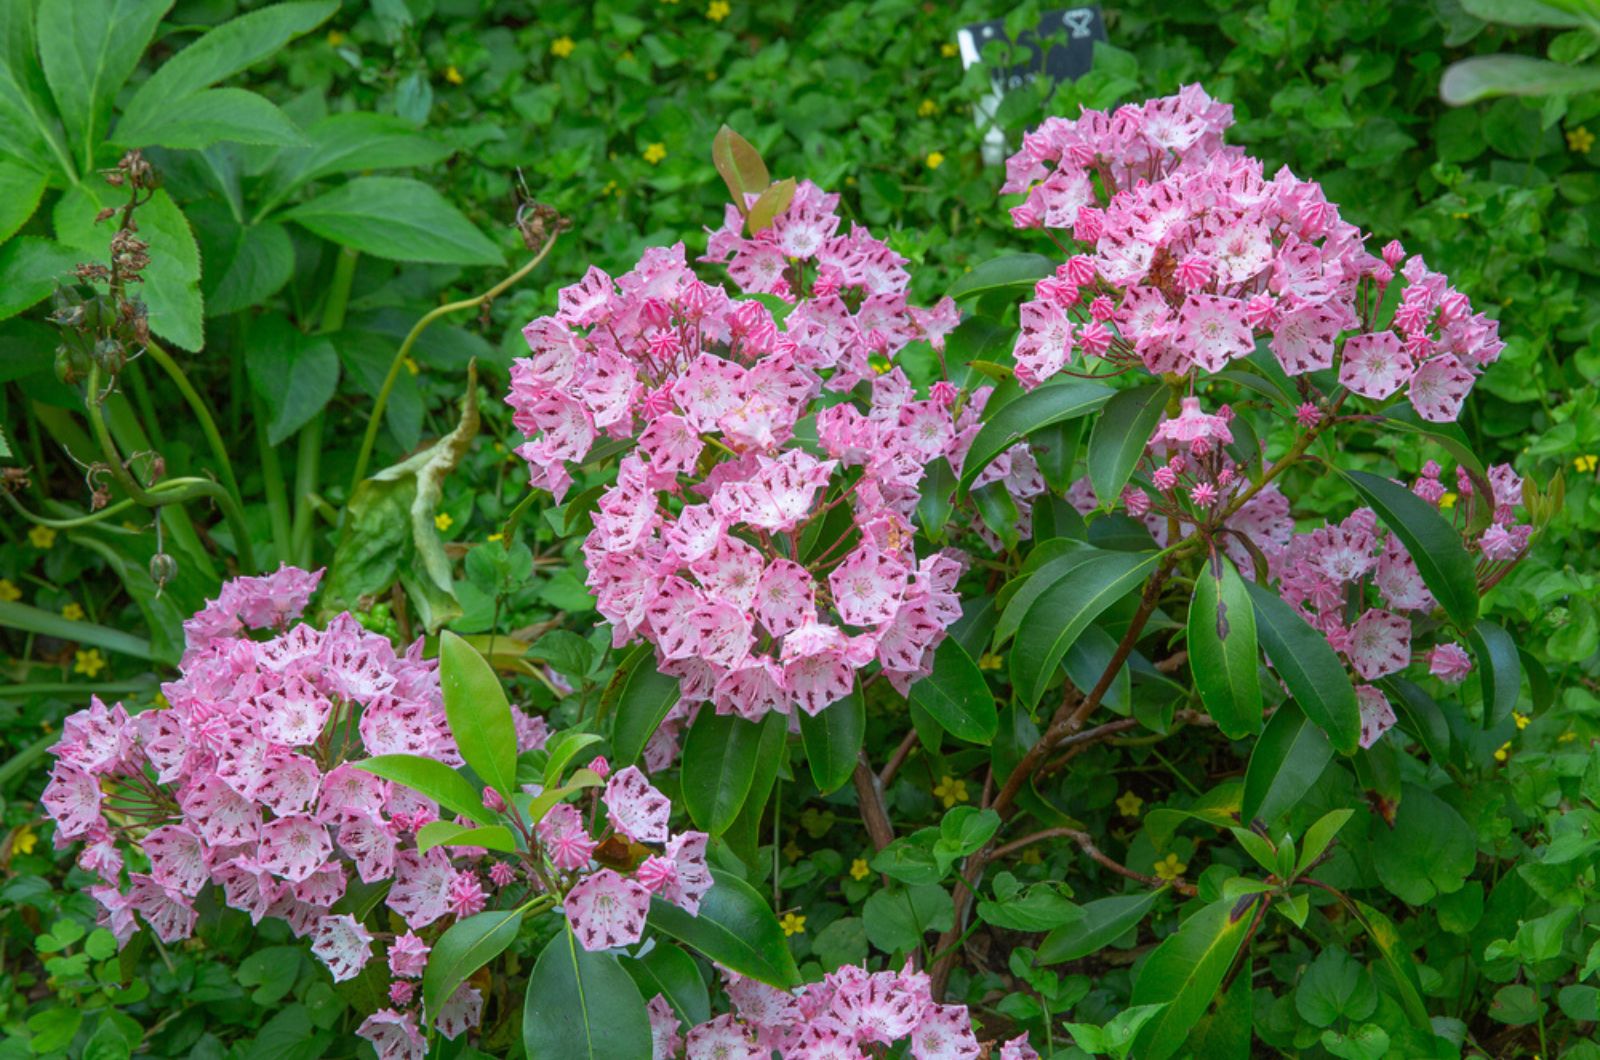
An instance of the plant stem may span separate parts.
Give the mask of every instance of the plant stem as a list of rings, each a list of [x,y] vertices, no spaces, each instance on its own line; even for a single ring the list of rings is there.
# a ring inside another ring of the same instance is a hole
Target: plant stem
[[[303,568],[312,564],[314,503],[309,498],[318,491],[324,428],[324,412],[319,411],[301,428],[297,442],[294,496],[295,509],[291,531],[291,562]],[[359,252],[345,246],[339,250],[318,333],[324,334],[340,330],[344,324]]]
[[[218,473],[229,492],[242,504],[242,496],[227,449],[208,406],[181,368],[159,344],[152,341],[145,345],[146,353],[164,370],[183,396],[198,421],[216,460]]]
[[[280,564],[287,562],[291,556],[293,538],[286,485],[276,447],[270,444],[267,437],[266,415],[260,398],[252,393],[251,401],[259,454],[276,558]]]

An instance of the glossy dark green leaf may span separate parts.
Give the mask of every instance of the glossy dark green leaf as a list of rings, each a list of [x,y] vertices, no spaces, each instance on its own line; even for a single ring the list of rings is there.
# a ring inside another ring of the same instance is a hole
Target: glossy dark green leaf
[[[1357,899],[1354,904],[1358,919],[1366,929],[1368,935],[1377,947],[1390,974],[1390,979],[1400,996],[1402,1007],[1414,1026],[1423,1031],[1431,1031],[1431,1023],[1422,997],[1420,976],[1411,953],[1401,938],[1399,931],[1386,915]]]
[[[432,758],[406,754],[391,754],[372,757],[354,763],[356,768],[401,784],[437,802],[445,808],[486,825],[494,824],[498,816],[483,806],[481,794],[466,778],[445,764]]]
[[[1063,658],[1063,665],[1069,678],[1080,691],[1086,692],[1094,687],[1111,663],[1118,645],[1118,640],[1100,626],[1092,624],[1084,628]],[[1115,713],[1127,716],[1131,708],[1131,675],[1129,666],[1125,661],[1118,669],[1102,698],[1103,706]]]
[[[993,739],[998,724],[995,700],[981,671],[973,659],[955,638],[946,637],[936,649],[931,673],[911,686],[910,699],[927,712],[955,737],[972,743],[987,744]]]
[[[1030,606],[1014,640],[1010,668],[1014,687],[1022,703],[1030,709],[1038,704],[1068,649],[1085,627],[1123,596],[1139,588],[1158,566],[1159,554],[1143,553],[1100,552],[1068,572],[1037,597]]]
[[[948,461],[942,457],[927,466],[921,485],[917,511],[920,528],[934,541],[943,541],[944,530],[954,509],[955,476]]]
[[[1196,1024],[1186,1044],[1194,1060],[1236,1060],[1249,1056],[1253,1029],[1253,981],[1250,958],[1246,955],[1239,970],[1221,998]]]
[[[1208,1008],[1245,940],[1254,910],[1252,905],[1241,908],[1233,899],[1217,900],[1189,918],[1151,953],[1142,966],[1130,999],[1131,1006],[1161,1004],[1167,1005],[1141,1029],[1133,1055],[1150,1060],[1164,1060],[1175,1055]]]
[[[1259,639],[1276,672],[1306,715],[1326,732],[1334,748],[1347,755],[1357,749],[1360,733],[1359,708],[1348,673],[1322,634],[1314,629],[1272,590],[1248,581],[1244,584],[1254,609]]]
[[[529,1060],[615,1060],[622,1057],[646,1057],[652,1054],[652,1039],[645,999],[614,953],[585,951],[567,925],[551,939],[539,956],[527,985],[523,1017],[523,1041]]]
[[[1119,498],[1164,412],[1170,388],[1158,382],[1118,391],[1095,419],[1089,441],[1087,457],[1090,480],[1102,507],[1109,506]]]
[[[1010,490],[1004,482],[996,481],[984,485],[972,491],[970,496],[984,525],[998,538],[1006,551],[1015,550],[1020,540],[1020,529],[1021,513]]]
[[[1010,292],[1021,298],[1030,295],[1037,281],[1053,273],[1057,264],[1056,260],[1044,255],[1027,253],[1003,256],[981,263],[957,279],[948,290],[947,295],[958,300],[996,292]]]
[[[666,999],[680,1019],[692,1027],[705,1022],[711,1017],[707,987],[693,958],[676,945],[658,942],[639,958],[623,957],[621,961],[623,967],[633,978],[644,998],[652,998],[659,994]]]
[[[1253,607],[1242,578],[1225,555],[1213,552],[1197,576],[1188,616],[1189,663],[1201,700],[1224,734],[1236,739],[1261,731],[1263,703],[1259,677],[1258,645]]]
[[[1084,418],[1059,422],[1035,431],[1031,438],[1030,445],[1051,499],[1065,503],[1061,496],[1071,485],[1075,477],[1076,463],[1085,423]]]
[[[422,982],[424,1011],[434,1017],[461,983],[508,948],[517,936],[523,916],[521,908],[482,912],[455,923],[432,944]]]
[[[993,398],[985,408],[986,419],[974,439],[964,460],[958,486],[958,496],[963,496],[979,473],[1004,451],[1037,430],[1085,415],[1102,407],[1116,392],[1100,384],[1080,381],[1069,381],[1046,385],[1022,394],[996,408]]]
[[[465,763],[505,798],[520,790],[515,780],[517,747],[516,730],[510,707],[498,678],[488,662],[477,649],[454,633],[443,631],[439,643],[439,677],[445,712],[453,736]]]
[[[1414,561],[1423,580],[1455,625],[1462,630],[1470,630],[1477,618],[1479,605],[1474,564],[1461,542],[1459,534],[1433,507],[1410,491],[1380,476],[1360,471],[1343,472],[1362,497],[1401,541]]]
[[[1521,663],[1515,642],[1502,626],[1487,620],[1481,620],[1468,636],[1478,666],[1486,719],[1486,727],[1492,727],[1510,716],[1519,699],[1521,683]]]
[[[840,788],[850,780],[864,742],[866,723],[864,699],[858,685],[846,698],[825,708],[814,716],[802,711],[798,712],[799,727],[810,773],[819,792],[826,795]]]
[[[1291,701],[1282,704],[1267,723],[1253,749],[1246,770],[1240,818],[1247,823],[1258,818],[1270,822],[1293,807],[1318,780],[1335,754],[1326,733]]]
[[[682,794],[685,807],[697,827],[713,835],[720,835],[733,823],[750,792],[756,769],[761,730],[757,724],[732,715],[721,715],[702,709],[685,737],[682,764]]]
[[[712,868],[713,886],[703,899],[697,916],[659,899],[652,900],[649,922],[653,927],[725,967],[783,990],[791,989],[801,980],[778,920],[765,900],[748,884],[737,877]]]
[[[1087,902],[1082,907],[1083,916],[1052,931],[1039,946],[1036,963],[1043,965],[1075,960],[1094,954],[1124,935],[1148,914],[1163,892],[1155,891],[1142,894],[1122,895]]]
[[[461,825],[450,821],[431,821],[417,831],[417,845],[420,853],[439,846],[470,846],[511,853],[517,849],[516,839],[509,829],[501,825],[493,825],[474,827]]]
[[[1418,739],[1436,764],[1443,766],[1451,761],[1451,732],[1449,722],[1436,702],[1419,686],[1399,676],[1390,676],[1380,683],[1398,714],[1401,724]]]

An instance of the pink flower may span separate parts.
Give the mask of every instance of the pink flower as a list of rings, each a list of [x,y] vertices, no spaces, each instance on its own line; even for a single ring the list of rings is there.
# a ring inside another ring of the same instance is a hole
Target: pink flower
[[[917,1026],[911,1035],[911,1055],[917,1060],[975,1060],[982,1052],[971,1025],[971,1020],[966,1005],[946,1005],[930,1004],[923,1013]]]
[[[467,870],[457,871],[449,886],[448,897],[451,913],[458,919],[463,919],[482,911],[486,907],[487,898],[480,881],[475,873]]]
[[[652,1037],[652,1060],[672,1060],[679,1054],[684,1040],[679,1032],[680,1019],[662,994],[656,994],[647,1005]]]
[[[602,797],[607,810],[608,819],[618,832],[633,842],[664,843],[668,837],[668,822],[671,811],[670,801],[646,779],[643,773],[635,766],[630,766],[610,777]]]
[[[488,872],[491,882],[498,888],[505,888],[514,882],[517,877],[517,870],[511,863],[503,861],[496,861],[490,867]]]
[[[1216,489],[1209,483],[1202,482],[1192,488],[1189,495],[1192,503],[1198,508],[1209,508],[1216,500]]]
[[[564,905],[572,929],[580,944],[590,951],[603,950],[633,944],[641,939],[651,893],[637,880],[623,877],[611,869],[602,869],[581,881],[568,892]]]
[[[1313,403],[1305,402],[1297,407],[1295,417],[1297,424],[1303,428],[1309,430],[1316,427],[1323,420],[1323,414]]]
[[[311,951],[329,968],[335,982],[345,981],[356,976],[371,957],[371,944],[373,937],[352,915],[326,915],[317,922]]]
[[[1360,746],[1370,749],[1382,735],[1396,724],[1397,718],[1387,698],[1380,690],[1368,685],[1358,684],[1355,689],[1357,695],[1361,724]]]
[[[1339,373],[1339,382],[1357,394],[1380,400],[1394,394],[1412,375],[1412,363],[1394,332],[1384,331],[1353,336],[1346,341]]]
[[[1465,398],[1473,386],[1475,376],[1452,355],[1445,354],[1433,358],[1422,365],[1410,378],[1408,396],[1417,412],[1423,419],[1433,422],[1452,422],[1458,417]]]
[[[1176,347],[1209,373],[1221,371],[1229,361],[1245,356],[1255,347],[1249,324],[1245,320],[1243,303],[1231,297],[1201,294],[1189,296],[1179,311],[1173,341]]]
[[[579,811],[569,804],[559,803],[550,809],[537,826],[537,833],[554,867],[565,871],[579,870],[587,865],[597,844],[584,829]]]
[[[333,853],[327,827],[310,817],[301,815],[279,818],[261,827],[259,856],[264,869],[291,882],[298,882],[310,876]]]
[[[410,1013],[402,1014],[391,1009],[382,1009],[367,1017],[357,1030],[357,1034],[371,1043],[375,1049],[380,1060],[423,1060],[427,1052],[426,1041],[416,1025],[415,1016]]]
[[[444,1003],[434,1021],[434,1025],[446,1039],[455,1040],[463,1031],[480,1024],[483,1000],[479,990],[467,983],[461,983]]]
[[[1406,620],[1386,611],[1370,608],[1351,627],[1349,644],[1345,651],[1357,672],[1368,681],[1404,670],[1410,660],[1410,625]]]
[[[829,575],[829,585],[833,594],[835,608],[845,623],[857,626],[872,626],[889,620],[893,615],[905,590],[906,566],[897,559],[866,544],[852,551],[843,563]]]
[[[387,958],[389,969],[393,975],[408,978],[420,978],[426,967],[430,947],[413,932],[408,932],[396,938],[390,945]]]
[[[1471,658],[1460,645],[1452,643],[1443,643],[1434,647],[1428,655],[1429,673],[1450,684],[1460,683],[1470,674],[1472,667]]]
[[[401,980],[390,982],[388,994],[391,1004],[402,1007],[409,1005],[414,995],[417,983]]]
[[[718,1060],[767,1060],[772,1049],[762,1049],[757,1043],[755,1036],[740,1025],[732,1014],[723,1014],[691,1029],[687,1036],[687,1055],[695,1057],[714,1057]]]
[[[690,831],[672,836],[667,842],[663,859],[672,865],[671,877],[657,887],[650,888],[664,899],[682,908],[692,915],[698,915],[701,899],[714,886],[706,856],[709,837],[704,832]]]

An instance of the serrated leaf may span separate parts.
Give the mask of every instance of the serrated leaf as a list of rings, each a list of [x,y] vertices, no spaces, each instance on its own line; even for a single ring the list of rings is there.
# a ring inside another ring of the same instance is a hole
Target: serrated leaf
[[[153,113],[139,121],[125,118],[117,127],[112,142],[132,149],[157,146],[175,149],[202,149],[220,141],[256,145],[289,146],[302,144],[305,140],[292,120],[274,104],[259,94],[238,88],[205,89],[175,101],[170,110]]]

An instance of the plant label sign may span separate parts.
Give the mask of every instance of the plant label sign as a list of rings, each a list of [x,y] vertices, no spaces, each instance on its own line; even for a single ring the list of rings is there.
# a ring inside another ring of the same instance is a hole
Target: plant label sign
[[[1055,82],[1075,79],[1091,69],[1094,43],[1108,39],[1100,5],[1087,5],[1043,13],[1036,29],[1023,31],[1013,43],[1011,57],[1016,61],[994,70],[992,91],[978,103],[975,117],[980,127],[987,129],[983,147],[985,161],[990,164],[1002,163],[1006,150],[1004,135],[995,119],[1003,95],[1043,75]],[[1008,41],[1002,18],[961,27],[956,36],[964,69],[982,62],[982,50],[993,41]]]

